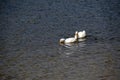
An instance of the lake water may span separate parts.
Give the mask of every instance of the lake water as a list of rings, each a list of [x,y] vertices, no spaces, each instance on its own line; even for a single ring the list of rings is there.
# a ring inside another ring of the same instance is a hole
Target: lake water
[[[109,0],[111,1],[105,0],[14,0],[1,0],[0,5],[0,80],[120,80],[120,0]],[[64,37],[65,38],[73,36],[76,31],[86,30],[88,36],[87,36],[86,40],[77,44],[71,45],[59,45],[59,39]]]

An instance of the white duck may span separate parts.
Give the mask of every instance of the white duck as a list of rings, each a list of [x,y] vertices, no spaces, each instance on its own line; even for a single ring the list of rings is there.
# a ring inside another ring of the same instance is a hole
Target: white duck
[[[61,38],[60,41],[61,44],[67,44],[74,43],[78,41],[78,30],[77,32],[76,30],[75,35],[74,37],[63,39],[65,38]]]
[[[84,30],[79,32],[78,33],[78,38],[85,38],[86,36],[86,31]]]

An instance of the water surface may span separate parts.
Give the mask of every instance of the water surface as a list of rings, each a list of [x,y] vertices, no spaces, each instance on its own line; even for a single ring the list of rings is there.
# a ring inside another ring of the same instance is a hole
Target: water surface
[[[0,79],[3,80],[120,80],[120,51],[120,8],[120,1],[118,0],[111,1],[105,0],[68,0],[70,1],[64,0],[18,0],[14,1],[10,0],[1,0],[0,5]],[[86,30],[88,36],[85,41],[70,46],[66,45],[59,45],[59,39],[65,37],[72,37],[77,29],[78,31],[82,30]]]

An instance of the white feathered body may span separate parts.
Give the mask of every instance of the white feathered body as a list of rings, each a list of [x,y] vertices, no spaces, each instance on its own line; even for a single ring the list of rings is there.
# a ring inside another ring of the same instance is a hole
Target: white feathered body
[[[84,29],[83,31],[78,32],[78,38],[82,38],[86,37],[86,33]]]
[[[67,39],[62,38],[60,39],[60,43],[66,44],[73,43],[74,43],[78,41],[78,30],[77,32],[76,30],[75,35],[74,37],[66,38]]]
[[[66,45],[68,43],[74,43],[76,40],[74,37],[72,38],[66,38],[65,41]]]

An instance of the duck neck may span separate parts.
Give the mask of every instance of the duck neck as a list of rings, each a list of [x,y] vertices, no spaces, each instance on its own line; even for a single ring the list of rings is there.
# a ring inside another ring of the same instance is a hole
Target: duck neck
[[[75,38],[77,42],[78,40],[78,34],[75,34]]]

